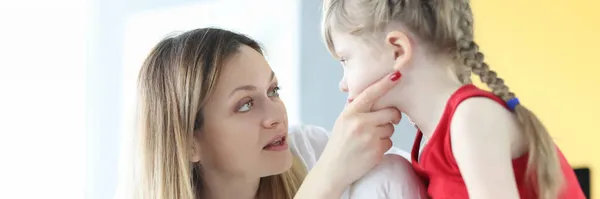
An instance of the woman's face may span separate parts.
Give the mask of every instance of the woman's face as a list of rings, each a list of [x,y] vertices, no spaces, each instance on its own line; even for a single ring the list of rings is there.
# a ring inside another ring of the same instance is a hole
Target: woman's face
[[[199,153],[197,160],[205,172],[217,172],[230,176],[261,177],[282,173],[290,168],[292,163],[292,157],[286,140],[288,125],[286,109],[278,94],[278,84],[277,79],[263,56],[255,50],[247,46],[242,46],[237,53],[228,58],[225,62],[216,86],[215,91],[203,109],[204,122],[200,132],[196,132],[197,140],[195,152]]]

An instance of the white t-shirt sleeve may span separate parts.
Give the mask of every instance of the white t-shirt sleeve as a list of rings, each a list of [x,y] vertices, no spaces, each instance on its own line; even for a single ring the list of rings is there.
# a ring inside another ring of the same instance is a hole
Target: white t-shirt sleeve
[[[380,164],[356,182],[350,187],[350,198],[355,199],[421,199],[426,199],[425,189],[421,181],[414,171],[410,162],[404,157],[394,153],[387,153]]]
[[[328,139],[327,131],[323,128],[315,126],[305,125],[295,126],[290,128],[288,134],[288,141],[292,152],[304,163],[307,168],[307,170],[311,170],[316,163],[318,159],[323,151],[327,143]]]
[[[385,154],[383,161],[372,170],[360,179],[351,185],[343,194],[342,199],[418,199],[425,198],[424,186],[414,172],[409,161],[409,153],[394,147]],[[323,128],[315,126],[304,125],[290,128],[288,135],[289,139],[289,145],[293,153],[299,157],[304,163],[308,170],[312,169],[321,155],[328,141],[328,131]]]

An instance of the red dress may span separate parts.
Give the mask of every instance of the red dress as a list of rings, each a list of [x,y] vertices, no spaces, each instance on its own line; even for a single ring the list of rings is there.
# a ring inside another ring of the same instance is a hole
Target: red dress
[[[450,128],[451,120],[455,110],[462,101],[472,97],[486,97],[506,106],[504,101],[492,93],[485,91],[479,89],[473,85],[465,85],[459,89],[452,95],[448,101],[443,115],[434,133],[423,150],[419,159],[419,150],[423,134],[419,129],[412,151],[412,161],[413,167],[417,173],[426,183],[428,195],[433,199],[469,199],[467,189],[452,153],[450,137]],[[578,182],[573,170],[561,152],[557,149],[565,181],[566,188],[560,195],[559,199],[584,199],[585,197]],[[525,183],[525,173],[527,166],[528,158],[526,154],[513,160],[513,169],[521,199],[537,199],[538,197],[530,183]]]

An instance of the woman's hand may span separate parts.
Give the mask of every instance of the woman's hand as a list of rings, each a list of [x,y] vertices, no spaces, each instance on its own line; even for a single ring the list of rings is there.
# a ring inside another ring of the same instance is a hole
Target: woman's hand
[[[332,134],[322,154],[314,168],[310,171],[303,184],[296,198],[303,198],[307,188],[304,187],[311,187],[311,197],[306,198],[339,198],[346,187],[361,177],[382,161],[384,153],[393,145],[390,138],[394,130],[393,124],[399,123],[401,116],[400,112],[394,108],[388,108],[372,111],[373,104],[395,86],[400,74],[396,72],[378,81],[363,91],[358,97],[348,104],[335,123]]]

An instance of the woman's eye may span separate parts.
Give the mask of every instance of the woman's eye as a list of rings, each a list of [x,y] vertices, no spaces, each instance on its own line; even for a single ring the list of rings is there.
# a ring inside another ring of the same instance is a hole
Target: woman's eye
[[[274,87],[268,94],[269,97],[279,97],[279,93],[280,87],[278,86],[276,87]]]
[[[253,101],[251,100],[241,106],[238,110],[238,112],[246,112],[250,111],[253,105]]]

